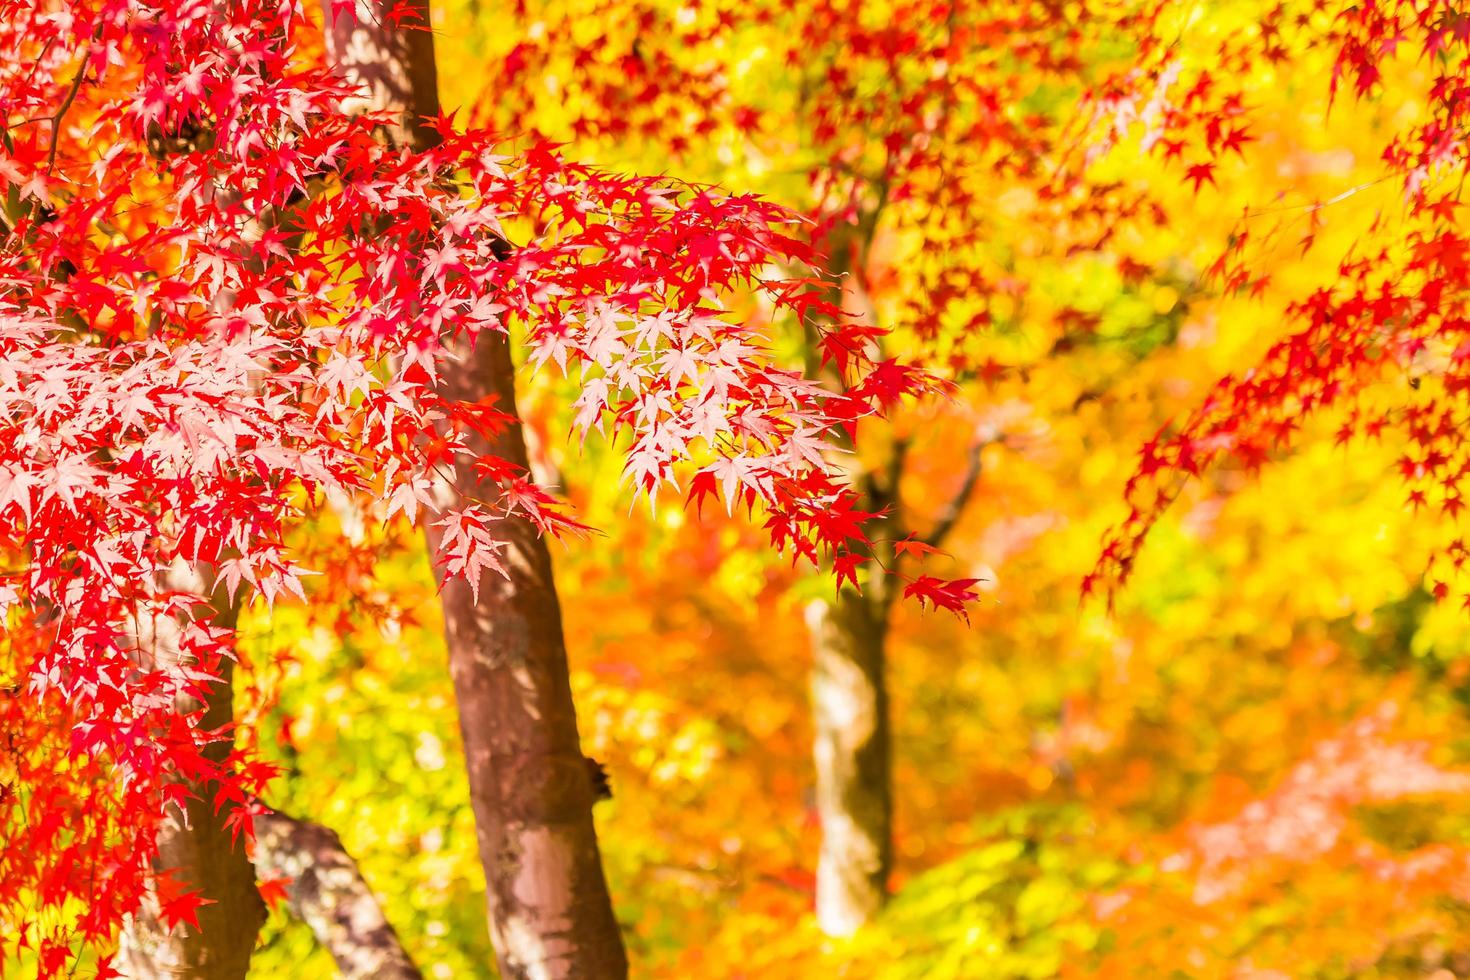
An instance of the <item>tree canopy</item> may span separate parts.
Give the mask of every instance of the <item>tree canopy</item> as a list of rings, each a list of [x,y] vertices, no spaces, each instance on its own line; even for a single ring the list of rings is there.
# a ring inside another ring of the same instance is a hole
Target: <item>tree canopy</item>
[[[145,917],[210,945],[208,857],[181,858],[171,835],[221,838],[274,909],[251,960],[257,974],[354,975],[300,886],[317,867],[349,867],[356,883],[329,900],[373,907],[402,970],[449,977],[514,973],[506,918],[526,887],[487,882],[493,826],[527,819],[509,788],[530,749],[478,770],[463,672],[476,656],[511,678],[539,639],[454,646],[463,623],[539,587],[555,621],[551,678],[575,700],[588,767],[553,779],[582,810],[602,791],[595,849],[630,958],[647,975],[1038,976],[1470,976],[1463,912],[1470,898],[1464,501],[1470,262],[1461,198],[1470,163],[1470,15],[1451,0],[1080,3],[467,0],[421,3],[0,0],[0,717],[0,950],[24,974],[125,971]],[[511,526],[555,542],[556,588],[539,572]],[[830,912],[833,874],[863,877],[845,913]],[[871,672],[869,688],[832,686],[847,663]]]

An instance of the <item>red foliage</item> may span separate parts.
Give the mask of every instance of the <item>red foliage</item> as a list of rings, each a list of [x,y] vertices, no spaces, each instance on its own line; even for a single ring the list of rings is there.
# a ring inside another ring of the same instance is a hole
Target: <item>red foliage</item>
[[[1175,83],[1188,86],[1180,102],[1161,101],[1148,140],[1170,158],[1187,148],[1210,156],[1185,172],[1198,190],[1224,152],[1247,156],[1251,113],[1242,93],[1222,79],[1247,76],[1251,67],[1313,49],[1330,52],[1334,67],[1328,98],[1338,97],[1343,81],[1354,100],[1374,94],[1390,62],[1418,57],[1426,67],[1423,114],[1382,139],[1382,179],[1400,184],[1406,208],[1398,218],[1379,217],[1351,251],[1326,269],[1320,286],[1288,307],[1290,330],[1249,373],[1223,379],[1195,413],[1145,446],[1126,495],[1132,513],[1107,539],[1097,568],[1086,584],[1126,581],[1144,536],[1187,479],[1226,459],[1252,470],[1295,445],[1305,419],[1330,407],[1346,414],[1338,442],[1397,429],[1412,447],[1398,465],[1410,505],[1433,511],[1447,530],[1440,558],[1446,579],[1462,568],[1466,552],[1460,527],[1470,456],[1464,433],[1470,408],[1470,247],[1459,221],[1460,197],[1470,164],[1470,27],[1461,5],[1445,0],[1395,0],[1389,3],[1315,3],[1323,16],[1313,17],[1300,5],[1277,4],[1260,20],[1258,31],[1244,32],[1221,43],[1218,62],[1231,73],[1182,79],[1162,39],[1144,45],[1158,57],[1145,76],[1158,92]],[[1246,257],[1251,215],[1247,214],[1211,272],[1223,289],[1260,291],[1269,277]],[[1303,251],[1312,247],[1323,203],[1311,206],[1312,229],[1301,241]],[[1437,599],[1448,598],[1451,587],[1441,579],[1430,587]],[[1119,95],[1111,110],[1142,96]]]
[[[233,651],[233,637],[209,615],[244,584],[266,600],[303,595],[301,557],[283,542],[328,499],[354,498],[381,520],[434,507],[451,530],[437,559],[474,582],[498,555],[485,502],[432,503],[430,468],[466,458],[508,489],[499,507],[554,533],[576,524],[507,460],[472,456],[463,434],[505,424],[493,406],[447,402],[435,386],[446,335],[524,328],[535,364],[550,363],[581,378],[577,425],[625,439],[628,481],[649,498],[690,470],[691,487],[764,509],[773,542],[809,559],[867,553],[859,517],[822,451],[837,430],[930,383],[911,368],[870,362],[861,336],[806,279],[771,279],[770,268],[803,268],[812,249],[790,233],[795,216],[770,204],[671,181],[611,174],[567,162],[546,142],[512,157],[483,132],[458,133],[442,120],[443,142],[422,154],[393,148],[378,137],[383,119],[349,113],[346,87],[308,52],[321,48],[291,2],[92,0],[63,4],[0,0],[0,235],[0,546],[16,560],[0,580],[7,671],[15,688],[3,705],[14,777],[0,796],[0,905],[28,926],[20,942],[40,941],[42,973],[56,973],[76,940],[105,944],[152,879],[169,920],[190,921],[203,896],[176,894],[148,871],[156,817],[192,785],[217,784],[214,801],[245,832],[268,768],[242,749],[217,762],[202,750],[229,733],[204,729],[197,705]],[[844,352],[842,390],[833,391],[777,366],[758,327],[730,316],[723,302],[734,289],[795,313],[822,312],[826,347]],[[158,657],[150,638],[159,622],[177,622],[179,657]],[[921,595],[957,611],[965,584],[933,584]],[[199,586],[179,588],[179,569],[192,569]]]

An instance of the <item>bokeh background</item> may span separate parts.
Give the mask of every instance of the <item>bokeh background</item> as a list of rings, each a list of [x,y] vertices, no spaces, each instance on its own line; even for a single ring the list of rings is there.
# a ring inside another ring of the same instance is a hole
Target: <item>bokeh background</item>
[[[434,10],[442,95],[463,121],[563,143],[573,158],[760,193],[827,220],[855,208],[862,239],[844,239],[852,311],[893,332],[886,344],[954,379],[956,390],[868,424],[854,472],[884,468],[898,442],[908,447],[897,493],[913,529],[934,525],[977,471],[933,574],[981,580],[969,622],[897,603],[886,645],[894,722],[896,870],[890,906],[852,939],[825,938],[812,915],[817,846],[806,611],[833,583],[768,553],[762,531],[738,514],[629,504],[616,448],[567,438],[575,391],[553,372],[527,373],[522,394],[540,477],[558,486],[598,534],[553,546],[585,749],[608,767],[615,797],[596,808],[601,845],[637,975],[649,977],[1446,977],[1470,975],[1470,663],[1463,610],[1431,602],[1421,582],[1435,530],[1405,502],[1394,435],[1339,446],[1332,412],[1308,421],[1301,448],[1254,474],[1228,464],[1189,484],[1153,530],[1130,582],[1109,601],[1081,596],[1145,442],[1282,334],[1289,305],[1311,291],[1376,217],[1401,207],[1397,186],[1378,182],[1383,133],[1416,117],[1432,64],[1396,61],[1373,100],[1329,102],[1331,53],[1295,47],[1281,60],[1215,66],[1233,37],[1256,37],[1274,5],[1230,0],[1170,8],[1183,75],[1216,69],[1250,107],[1249,153],[1222,152],[1205,180],[1137,135],[1075,155],[1087,178],[1059,202],[1048,169],[1067,159],[1084,89],[1139,54],[1126,20],[1086,19],[1081,8],[993,4],[958,25],[919,3],[691,3],[659,0],[444,0]],[[482,914],[483,889],[432,580],[413,528],[321,526],[309,530],[321,542],[353,541],[361,561],[318,589],[312,613],[283,606],[247,615],[244,711],[262,745],[288,768],[270,802],[338,829],[427,977],[479,977],[493,960]],[[333,977],[331,959],[280,909],[252,968],[257,977]],[[1252,232],[1249,261],[1271,280],[1222,289],[1217,262],[1236,251],[1243,219]],[[803,356],[799,329],[775,322],[796,367]]]

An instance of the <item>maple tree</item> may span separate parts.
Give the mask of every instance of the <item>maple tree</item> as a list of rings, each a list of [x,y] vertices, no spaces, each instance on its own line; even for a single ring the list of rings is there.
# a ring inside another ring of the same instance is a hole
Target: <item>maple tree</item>
[[[1105,546],[1097,574],[1106,580],[1126,581],[1139,545],[1160,511],[1179,493],[1179,483],[1226,459],[1253,470],[1296,445],[1306,421],[1323,412],[1337,413],[1336,442],[1383,438],[1386,429],[1402,429],[1410,441],[1396,468],[1414,509],[1427,508],[1442,520],[1447,535],[1428,574],[1437,600],[1464,589],[1460,577],[1466,556],[1458,525],[1463,506],[1460,481],[1467,472],[1459,424],[1466,385],[1460,374],[1470,351],[1463,338],[1470,292],[1465,240],[1457,217],[1470,160],[1465,141],[1470,132],[1470,23],[1457,5],[1430,1],[1344,6],[1324,29],[1282,4],[1263,11],[1251,40],[1225,39],[1214,52],[1220,63],[1238,72],[1295,58],[1324,58],[1330,65],[1329,102],[1372,100],[1383,91],[1385,76],[1419,64],[1410,83],[1423,108],[1387,127],[1374,148],[1383,172],[1328,199],[1280,207],[1248,207],[1210,271],[1222,290],[1261,292],[1272,279],[1267,257],[1293,236],[1301,256],[1313,250],[1329,210],[1380,183],[1391,182],[1402,197],[1396,210],[1359,208],[1350,247],[1326,262],[1332,275],[1298,291],[1284,310],[1284,322],[1295,329],[1273,343],[1249,371],[1225,378],[1192,415],[1147,443],[1127,492],[1131,513]],[[1145,142],[1170,158],[1203,157],[1185,171],[1199,193],[1228,153],[1244,156],[1253,123],[1248,91],[1175,53],[1157,36],[1145,48],[1157,63],[1140,69],[1160,91]],[[1117,113],[1116,134],[1128,132],[1137,97],[1115,92],[1106,111]],[[1166,79],[1184,91],[1178,100],[1165,96]]]
[[[67,828],[65,843],[39,849],[27,833],[6,836],[4,904],[23,910],[9,942],[33,946],[47,976],[72,959],[74,940],[105,946],[148,891],[163,932],[199,924],[214,863],[153,871],[163,813],[217,814],[238,845],[248,839],[272,765],[241,745],[218,710],[234,656],[230,608],[245,588],[268,603],[304,599],[303,570],[283,542],[331,499],[385,521],[436,510],[437,561],[473,603],[503,567],[511,524],[551,535],[575,525],[497,438],[515,418],[448,382],[476,336],[523,327],[533,355],[581,378],[580,430],[609,425],[625,446],[633,492],[649,496],[680,480],[762,513],[772,544],[811,560],[868,547],[860,528],[827,517],[847,496],[820,447],[859,418],[927,385],[917,372],[877,380],[851,326],[833,312],[822,329],[843,385],[825,388],[775,364],[757,321],[725,312],[732,286],[754,289],[775,310],[831,308],[810,279],[771,278],[769,266],[800,267],[808,248],[787,233],[794,217],[771,204],[665,180],[623,176],[569,163],[543,142],[517,152],[436,119],[437,138],[416,149],[392,138],[406,126],[399,111],[359,110],[360,87],[343,83],[324,61],[311,19],[292,4],[12,3],[2,9],[5,210],[4,377],[7,429],[1,509],[12,568],[3,587],[14,697],[29,710],[54,703],[76,772],[31,761],[56,759],[44,737],[12,746],[15,767],[40,782],[37,793],[6,793],[6,827]],[[451,465],[498,496],[434,501],[432,475]],[[113,800],[98,821],[75,819],[85,801]],[[206,831],[180,822],[179,839],[196,843]],[[494,341],[472,344],[475,358],[493,357]],[[404,11],[381,9],[391,32]]]
[[[1451,4],[883,5],[599,2],[491,10],[489,41],[450,3],[440,84],[509,144],[430,121],[430,89],[360,88],[351,72],[415,57],[383,46],[349,70],[309,10],[112,3],[4,7],[7,417],[1,516],[8,524],[0,810],[4,942],[28,969],[72,971],[140,906],[207,944],[225,904],[189,873],[154,874],[168,800],[256,835],[254,861],[266,898],[290,902],[312,933],[273,921],[256,968],[314,975],[341,937],[307,894],[354,853],[382,899],[352,880],[317,899],[360,909],[383,946],[355,945],[360,970],[473,974],[506,946],[478,917],[487,804],[458,668],[483,641],[454,645],[454,623],[494,603],[536,538],[509,529],[601,527],[611,536],[558,560],[564,607],[544,644],[589,749],[613,771],[614,800],[600,808],[601,852],[632,955],[653,975],[1106,976],[1465,973],[1464,643],[1457,601],[1460,360],[1465,264],[1456,218],[1464,165],[1466,18]],[[810,914],[832,825],[806,746],[822,738],[805,708],[806,612],[846,604],[891,677],[893,825],[872,820],[847,854],[891,846],[895,902],[876,916],[887,868],[852,890],[867,925],[850,944],[824,943]],[[629,512],[604,489],[629,480],[651,496],[671,476],[693,506],[714,494],[765,507],[769,530],[704,506]],[[893,606],[875,556],[924,601],[993,595],[976,633]],[[862,598],[760,559],[774,537],[863,586]],[[925,382],[892,356],[958,380],[957,396],[876,418],[872,409]],[[618,176],[663,169],[770,194],[793,211],[691,185]],[[464,349],[511,366],[501,328],[526,338],[531,371],[459,370]],[[1087,571],[1140,443],[1146,450],[1100,567]],[[565,786],[589,829],[590,796],[573,725]],[[408,514],[433,527],[444,610]],[[1129,577],[1110,618],[1075,595]],[[341,827],[340,839],[264,811],[264,799]],[[575,512],[545,494],[529,471],[565,478]],[[218,683],[239,658],[232,731]],[[615,444],[564,438],[602,422]],[[247,868],[230,848],[197,868]],[[725,419],[726,442],[690,435]],[[926,554],[941,527],[953,558]]]
[[[1160,313],[1176,308],[1182,293],[1266,296],[1273,286],[1264,267],[1282,267],[1290,228],[1306,224],[1305,247],[1322,240],[1336,204],[1367,226],[1379,205],[1394,208],[1382,193],[1342,204],[1382,182],[1369,166],[1353,167],[1353,180],[1306,181],[1311,165],[1289,159],[1279,164],[1305,203],[1270,204],[1261,214],[1250,203],[1259,193],[1244,169],[1277,166],[1280,153],[1260,154],[1260,138],[1290,141],[1279,102],[1264,95],[1270,78],[1292,71],[1310,97],[1297,119],[1316,127],[1316,108],[1331,103],[1340,81],[1364,69],[1370,81],[1359,94],[1373,94],[1380,59],[1408,49],[1426,55],[1420,66],[1401,65],[1395,97],[1426,91],[1457,104],[1459,54],[1450,39],[1464,33],[1463,20],[1444,4],[1397,4],[1389,16],[1376,7],[1346,9],[1338,20],[1334,5],[1241,4],[1202,13],[1185,5],[1138,9],[1116,21],[1085,15],[1066,21],[1071,42],[1095,30],[1102,41],[1074,77],[1091,100],[1082,116],[1062,120],[1063,136],[1101,132],[1101,142],[1030,142],[1073,175],[1086,174],[1075,188],[1099,200],[1096,229],[1054,221],[1057,251],[1100,252],[1128,284],[1160,296]],[[752,175],[822,214],[828,188],[836,186],[837,213],[850,203],[859,232],[882,232],[884,220],[873,218],[863,168],[903,145],[902,129],[886,144],[885,98],[902,99],[905,81],[913,77],[919,90],[937,73],[934,91],[960,102],[967,77],[963,57],[948,57],[936,70],[924,71],[926,46],[971,13],[965,4],[855,6],[835,5],[789,12],[759,6],[609,4],[518,4],[530,31],[475,39],[505,57],[482,104],[485,117],[572,140],[603,160],[637,159],[641,151],[746,182]],[[1363,118],[1395,119],[1390,112],[1337,97],[1334,137],[1371,161],[1381,152],[1407,164],[1404,172],[1417,187],[1428,172],[1415,169],[1462,146],[1455,127],[1415,120],[1412,139],[1373,144],[1344,134]],[[1245,201],[1246,223],[1227,222],[1217,238],[1226,257],[1208,256],[1198,281],[1171,282],[1167,268],[1198,247],[1170,228],[1167,213],[1186,223],[1224,187]],[[871,316],[875,306],[923,325],[912,310],[943,291],[904,289],[880,260],[858,262],[849,296]],[[1139,515],[1124,529],[1125,543],[1109,549],[1107,566],[1122,553],[1128,566],[1141,529],[1180,488],[1168,464],[1151,457],[1129,497]],[[1051,296],[1026,296],[1044,308],[1023,320],[1062,355],[1100,334],[1100,317],[1084,308],[1045,309]],[[1182,469],[1195,473],[1200,452],[1228,452],[1255,417],[1244,402],[1212,400],[1210,412],[1225,432],[1193,443],[1198,432],[1180,438]],[[1303,366],[1329,344],[1330,322],[1310,340],[1296,343],[1297,361],[1283,360],[1282,380],[1309,385]],[[1055,384],[1056,372],[1030,359],[1005,364],[970,355],[978,375],[996,381],[1024,366]],[[914,249],[899,274],[925,275],[948,266],[953,256]],[[1003,293],[1036,287],[1011,270],[1002,288],[957,289],[977,307]],[[1305,262],[1282,272],[1288,317],[1292,292],[1308,281],[1321,245]],[[1362,256],[1353,268],[1387,280],[1422,282],[1393,265]],[[960,235],[974,235],[992,217],[959,208],[944,213]],[[1094,381],[1077,390],[1068,378],[1074,410],[1110,393]],[[1045,86],[1033,68],[1016,72],[1016,102]],[[827,260],[839,273],[867,250],[846,241]],[[927,246],[944,241],[907,226],[889,210],[887,222]],[[1300,405],[1286,398],[1279,409],[1286,430],[1300,424]],[[915,124],[933,121],[920,94],[905,104]],[[1025,17],[991,5],[996,20],[1015,32]],[[833,89],[840,94],[824,115],[802,112]],[[1134,244],[1141,228],[1178,251]],[[1236,260],[1263,240],[1268,242],[1251,269]],[[1436,173],[1457,197],[1456,170],[1451,166]],[[993,191],[997,198],[1026,184],[1016,177]],[[1340,226],[1330,236],[1336,248],[1353,242]],[[843,149],[835,161],[823,156],[829,139]],[[862,283],[875,269],[883,281],[875,291]],[[886,467],[869,457],[862,464],[881,477]],[[1266,177],[1264,200],[1282,196]],[[1425,284],[1435,292],[1447,282],[1441,275]],[[967,480],[952,470],[944,475],[954,486]],[[609,30],[578,29],[589,23],[617,25]],[[1163,493],[1148,480],[1162,470]],[[1006,227],[1007,244],[1025,237]],[[1212,352],[1193,355],[1200,361],[1221,359]],[[1256,451],[1248,444],[1240,454],[1249,462]],[[1453,214],[1455,205],[1441,202],[1436,210]],[[810,176],[815,186],[811,195],[800,183]],[[1014,310],[1007,294],[996,308]],[[1396,149],[1417,142],[1425,152]],[[976,344],[977,330],[958,334]],[[1177,182],[1187,194],[1167,192]]]
[[[515,13],[528,30],[475,39],[501,66],[477,104],[478,116],[494,127],[570,140],[592,158],[636,161],[643,146],[737,184],[755,183],[806,212],[837,303],[886,355],[900,354],[961,380],[993,382],[1046,361],[1047,352],[1109,343],[1082,310],[1065,310],[1045,328],[1044,343],[1000,345],[986,334],[1011,334],[1035,287],[1014,272],[1015,257],[993,243],[1012,233],[1013,221],[981,212],[991,193],[1030,194],[1027,218],[1055,230],[1045,248],[1062,257],[1107,247],[1125,226],[1162,224],[1163,216],[1138,189],[1060,166],[1079,139],[1070,105],[1031,97],[1037,87],[1077,87],[1120,58],[1106,46],[1151,19],[1148,10],[1095,6],[1078,11],[976,3],[892,3],[877,9],[846,5],[595,3],[519,3]],[[819,818],[824,829],[818,872],[818,916],[833,935],[849,935],[882,906],[892,865],[891,727],[886,663],[893,600],[887,570],[915,567],[901,594],[955,609],[976,592],[977,578],[958,578],[953,589],[918,563],[941,546],[980,484],[983,454],[1011,439],[999,414],[971,406],[985,398],[973,392],[957,413],[970,419],[973,431],[947,500],[917,509],[903,488],[916,470],[910,427],[884,419],[877,452],[861,453],[846,468],[861,501],[847,517],[881,545],[876,561],[838,560],[839,594],[810,602]],[[817,375],[824,353],[810,316],[799,330],[808,374]],[[1135,282],[1156,274],[1128,249],[1109,256]],[[879,363],[874,379],[903,387],[897,358]],[[619,25],[593,34],[578,27],[592,22]],[[785,76],[781,87],[768,85],[769,72]]]

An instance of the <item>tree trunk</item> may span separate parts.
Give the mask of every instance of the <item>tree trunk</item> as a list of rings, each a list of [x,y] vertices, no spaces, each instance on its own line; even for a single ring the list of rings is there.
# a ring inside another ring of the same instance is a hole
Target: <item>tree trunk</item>
[[[383,110],[397,113],[401,122],[388,133],[396,145],[422,149],[438,143],[438,133],[428,122],[440,113],[437,89],[437,67],[430,28],[429,0],[356,0],[352,9],[333,14],[334,0],[321,0],[326,26],[325,38],[328,55],[337,72],[365,90],[362,98],[350,101],[344,108],[350,112]],[[405,18],[397,28],[388,14],[397,9]]]
[[[885,671],[886,608],[880,598],[845,589],[833,600],[814,600],[806,610],[813,647],[812,695],[814,722],[814,754],[817,784],[816,801],[822,832],[817,871],[816,909],[819,926],[827,935],[847,937],[875,916],[885,901],[892,857],[891,737]]]
[[[558,602],[547,544],[525,520],[504,520],[492,532],[508,544],[501,556],[508,575],[486,574],[480,583],[478,604],[464,580],[441,581],[441,596],[450,664],[458,705],[480,852],[487,882],[490,928],[504,980],[626,977],[627,962],[602,870],[591,810],[595,796],[580,746]],[[438,113],[432,45],[426,32],[392,30],[383,14],[394,3],[377,0],[337,19],[329,33],[329,48],[348,77],[371,84],[375,107],[405,113],[403,137],[422,147],[434,138],[415,117]],[[507,340],[483,334],[476,345],[454,339],[440,377],[445,396],[473,402],[493,395],[498,409],[514,414],[514,368]],[[456,468],[453,485],[436,488],[446,500],[497,498],[499,488],[463,465]],[[478,441],[475,448],[524,466],[528,463],[522,427],[513,424],[492,442]],[[428,24],[427,0],[407,4]],[[429,544],[437,552],[441,534],[430,526]]]
[[[181,922],[170,932],[159,919],[155,896],[150,896],[122,933],[116,967],[125,976],[149,980],[182,976],[195,980],[239,980],[245,976],[259,930],[266,920],[266,909],[256,887],[254,869],[245,852],[243,839],[237,842],[225,824],[228,809],[215,813],[213,785],[193,786],[183,814],[171,806],[159,834],[158,870],[176,869],[175,877],[186,891],[198,891],[212,903],[197,908],[199,930]],[[231,699],[232,662],[221,661],[221,679],[209,696],[201,727],[213,730],[234,720]],[[176,623],[156,623],[145,654],[164,659],[178,656]],[[203,754],[216,763],[225,760],[233,745],[232,739],[207,746]],[[200,588],[197,572],[178,570],[179,586],[209,594]],[[214,622],[233,629],[237,610],[231,606],[220,610]]]
[[[319,943],[331,953],[344,980],[421,980],[421,974],[402,947],[396,932],[384,917],[379,904],[335,832],[323,826],[275,813],[256,818],[256,866],[262,880],[290,878],[286,897],[294,914],[311,928]]]
[[[160,828],[155,869],[176,871],[174,876],[185,891],[198,891],[209,903],[196,908],[198,930],[182,922],[170,931],[158,917],[157,895],[150,894],[122,931],[115,968],[124,976],[143,978],[187,977],[197,980],[238,980],[246,976],[258,934],[268,915],[257,887],[253,866],[244,845],[226,825],[229,809],[214,807],[215,785],[192,785],[183,812],[170,806]],[[222,659],[219,679],[206,696],[201,728],[214,729],[233,723],[233,661]],[[166,662],[179,663],[178,622],[155,621],[149,625],[139,623],[140,655]],[[165,586],[215,598],[213,571],[206,565],[180,561],[165,574]],[[235,631],[239,610],[237,602],[211,600],[214,624]],[[202,754],[216,764],[225,760],[234,748],[233,730],[228,739],[207,746]],[[215,310],[224,311],[235,303],[235,294],[225,291],[214,298]],[[217,185],[211,192],[226,200],[233,192]],[[199,704],[179,705],[179,711],[194,710]]]
[[[484,574],[477,604],[464,580],[441,581],[446,634],[470,776],[471,797],[487,883],[491,927],[503,978],[615,978],[627,975],[626,959],[602,871],[591,812],[594,791],[581,750],[571,693],[559,606],[546,543],[525,520],[501,521],[492,533],[509,543],[501,558],[509,575]],[[494,392],[500,409],[514,412],[513,369],[506,339],[483,335],[472,350],[456,349],[463,360],[443,370],[443,387],[449,397],[472,400]],[[519,425],[511,427],[485,450],[524,466],[528,461]],[[458,468],[455,492],[494,498],[496,486],[479,482],[467,466]],[[439,533],[430,529],[430,547],[438,547]]]
[[[907,448],[895,444],[883,465],[853,473],[853,484],[863,495],[862,510],[889,513],[883,522],[871,522],[865,531],[886,560],[871,565],[864,593],[844,587],[834,599],[813,601],[805,610],[812,648],[811,688],[816,779],[816,807],[822,835],[816,874],[816,914],[820,930],[833,937],[849,937],[878,914],[887,899],[887,885],[892,863],[891,733],[886,678],[887,625],[891,594],[884,566],[894,567],[898,558],[881,541],[903,537],[898,484]],[[839,225],[830,232],[828,268],[834,302],[848,315],[876,325],[877,317],[862,280],[863,261],[879,214],[868,211],[856,227]],[[807,375],[816,376],[822,371],[814,332],[808,334]]]

